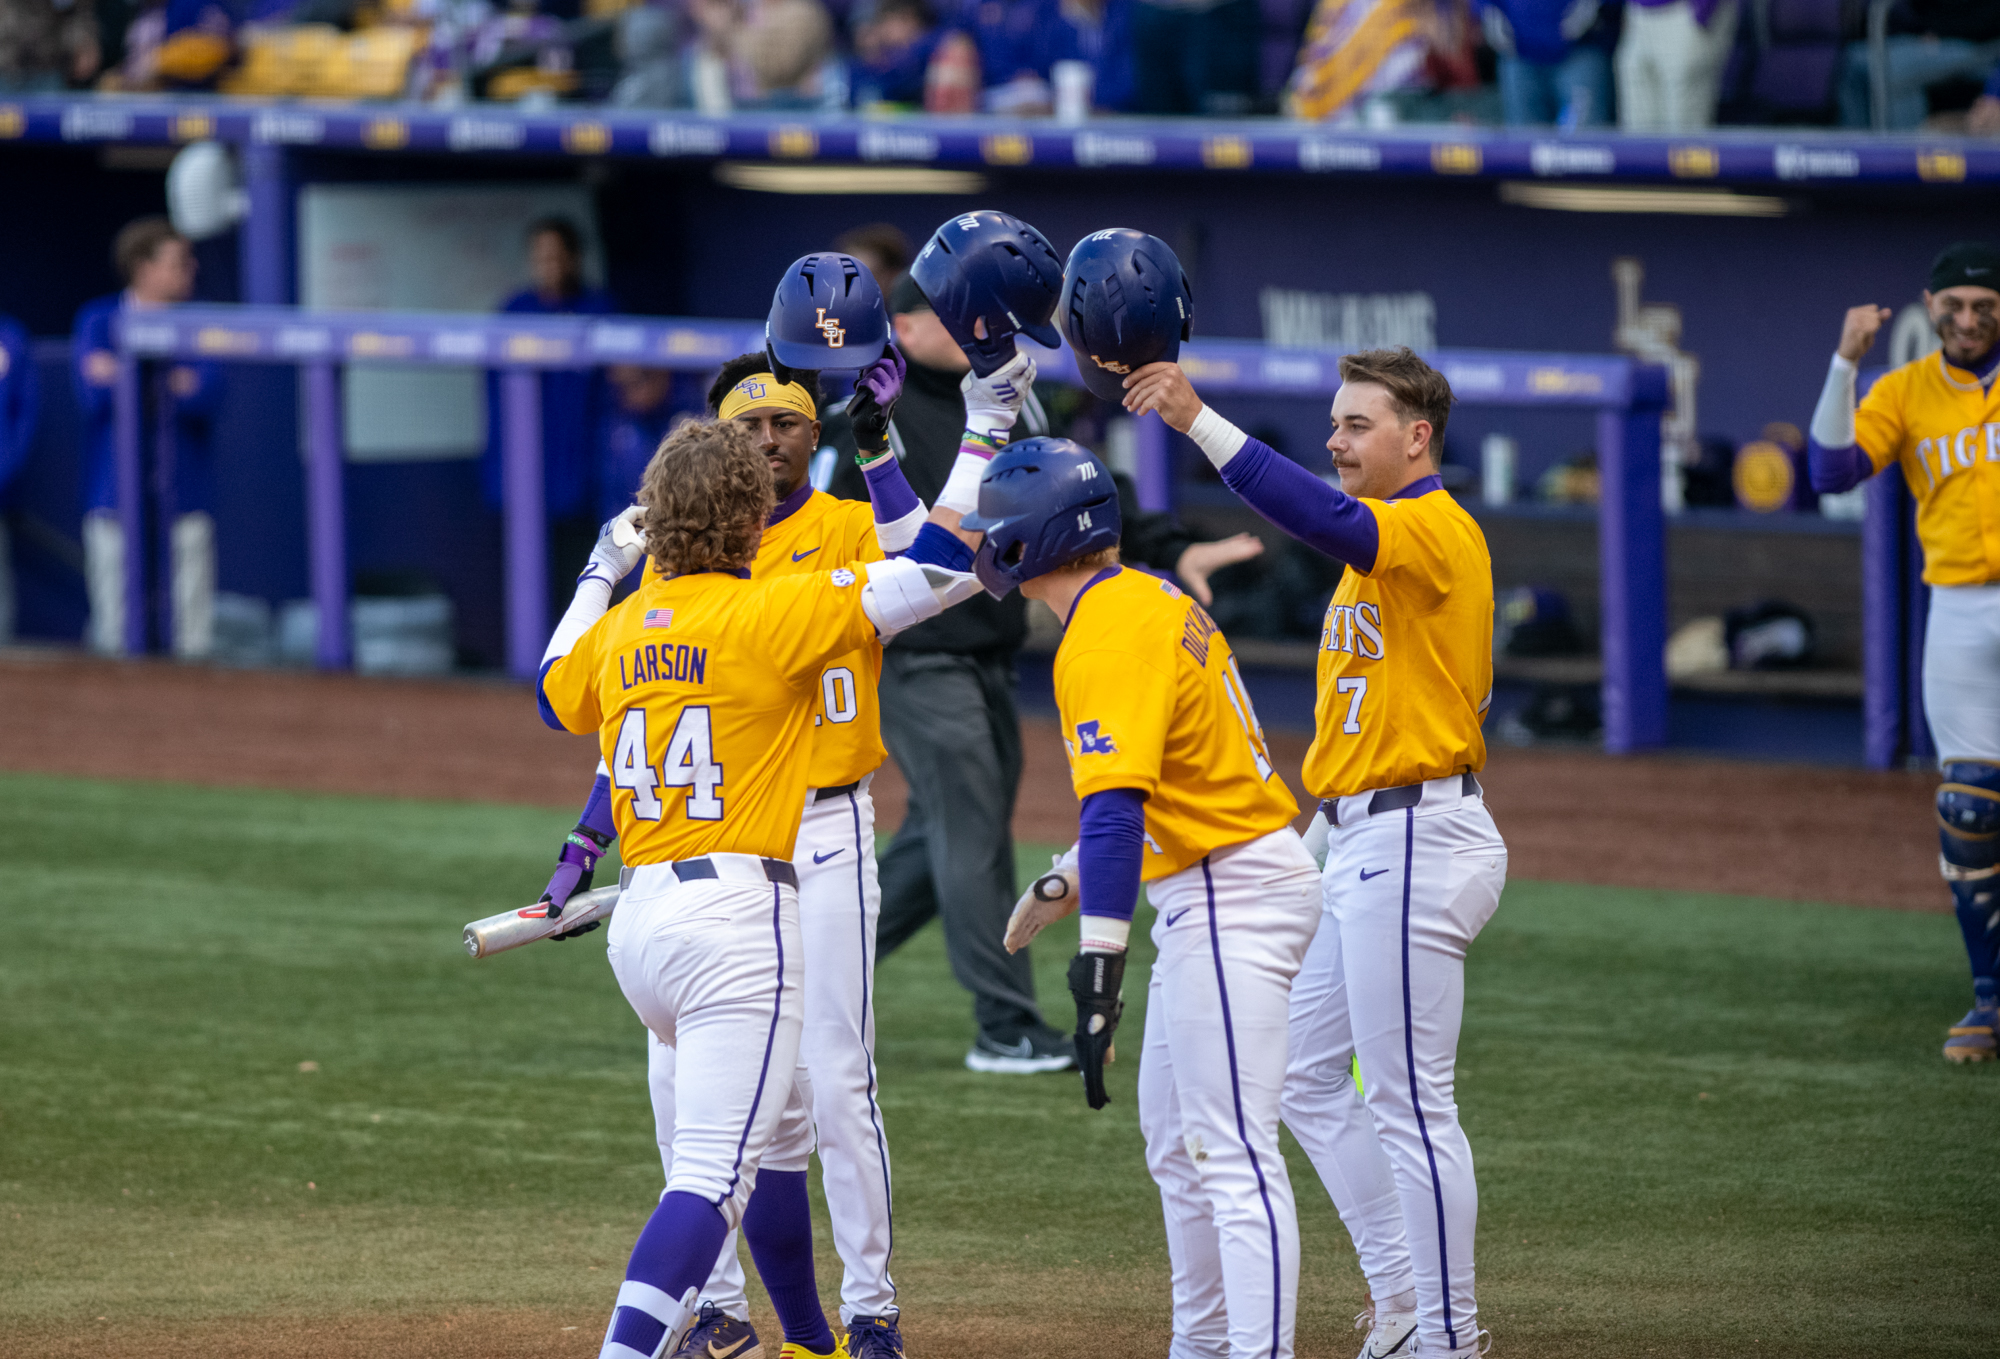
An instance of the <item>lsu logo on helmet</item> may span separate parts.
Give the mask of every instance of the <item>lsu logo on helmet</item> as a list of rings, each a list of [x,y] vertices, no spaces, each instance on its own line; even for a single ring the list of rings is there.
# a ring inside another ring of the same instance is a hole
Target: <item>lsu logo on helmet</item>
[[[1111,736],[1107,733],[1101,733],[1099,720],[1091,720],[1079,723],[1077,727],[1078,748],[1079,754],[1117,754],[1117,748]]]
[[[1102,369],[1122,375],[1128,375],[1132,370],[1130,365],[1115,360],[1107,361],[1094,354],[1090,356],[1093,363]]]
[[[817,325],[824,336],[829,348],[841,348],[844,344],[845,330],[838,321],[826,319],[826,307],[818,307],[817,312]]]

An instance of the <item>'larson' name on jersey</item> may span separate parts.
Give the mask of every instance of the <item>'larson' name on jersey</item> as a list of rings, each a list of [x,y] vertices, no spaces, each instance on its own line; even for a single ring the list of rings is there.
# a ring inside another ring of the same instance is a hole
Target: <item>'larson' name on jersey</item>
[[[683,644],[649,644],[635,647],[629,658],[621,653],[618,660],[622,690],[628,690],[640,684],[662,682],[705,684],[707,648]]]

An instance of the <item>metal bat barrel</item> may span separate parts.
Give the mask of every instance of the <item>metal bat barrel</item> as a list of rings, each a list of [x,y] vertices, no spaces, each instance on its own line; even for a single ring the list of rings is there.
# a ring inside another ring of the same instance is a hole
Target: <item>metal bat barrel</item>
[[[466,951],[474,958],[483,958],[570,930],[611,915],[620,894],[620,887],[609,886],[575,894],[571,897],[559,917],[549,919],[542,904],[507,912],[468,923],[464,928],[463,940]]]

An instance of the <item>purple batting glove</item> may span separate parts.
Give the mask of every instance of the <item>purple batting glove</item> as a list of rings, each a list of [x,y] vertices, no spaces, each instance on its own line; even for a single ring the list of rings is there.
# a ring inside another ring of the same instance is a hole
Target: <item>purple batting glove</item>
[[[857,452],[865,459],[887,452],[889,423],[896,402],[900,396],[907,370],[906,362],[894,346],[885,347],[882,357],[861,372],[847,410],[855,436]]]
[[[610,844],[589,827],[579,824],[566,838],[558,859],[558,865],[541,899],[547,906],[549,914],[560,915],[574,893],[590,889],[596,864]],[[602,921],[593,921],[576,929],[552,936],[555,940],[566,940],[589,932],[599,927]]]

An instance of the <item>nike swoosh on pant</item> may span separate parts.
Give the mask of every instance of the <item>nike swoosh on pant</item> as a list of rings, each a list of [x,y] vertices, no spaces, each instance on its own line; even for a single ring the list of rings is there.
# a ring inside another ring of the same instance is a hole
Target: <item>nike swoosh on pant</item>
[[[1178,912],[1168,915],[1165,922],[1166,926],[1170,928],[1181,918],[1187,914],[1192,908],[1184,908]]]
[[[813,856],[813,861],[816,865],[824,863],[843,852],[840,848],[824,854],[815,852]]]
[[[1372,872],[1365,870],[1360,870],[1359,873],[1360,880],[1364,882],[1370,880],[1374,877],[1383,875],[1391,870],[1376,870]]]

